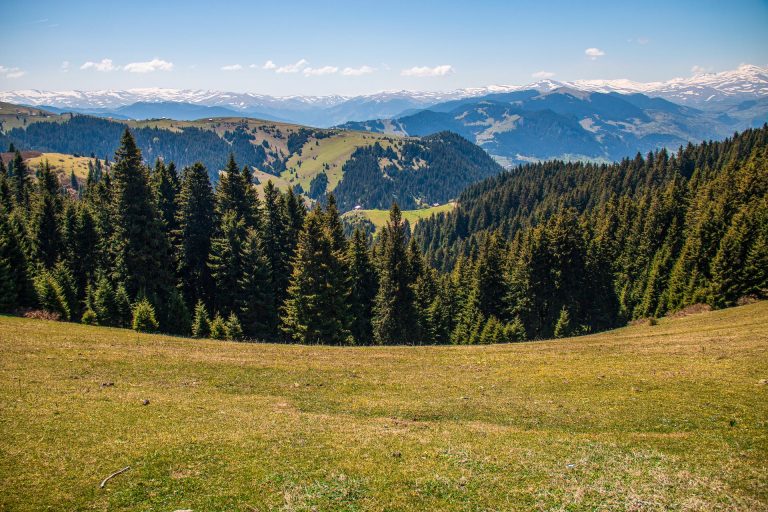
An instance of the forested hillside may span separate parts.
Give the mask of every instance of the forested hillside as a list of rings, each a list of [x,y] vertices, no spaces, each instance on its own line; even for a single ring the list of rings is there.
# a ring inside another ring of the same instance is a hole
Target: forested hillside
[[[336,130],[324,130],[247,118],[217,118],[194,121],[177,121],[165,119],[141,121],[116,121],[81,115],[55,115],[37,111],[31,112],[8,105],[8,113],[0,112],[0,145],[5,148],[12,144],[19,149],[98,157],[108,160],[117,149],[121,133],[129,126],[146,163],[159,159],[176,164],[179,168],[201,162],[214,183],[218,180],[218,171],[224,168],[231,153],[239,164],[251,167],[255,183],[262,185],[269,180],[284,192],[291,189],[297,194],[313,200],[322,200],[329,192],[335,192],[342,210],[349,210],[358,205],[373,209],[388,208],[394,200],[407,209],[445,202],[457,196],[467,185],[501,172],[502,168],[482,150],[455,134],[441,133],[421,139]]]
[[[504,280],[492,280],[494,293],[477,299],[476,307],[482,315],[521,319],[532,337],[562,333],[556,328],[565,324],[570,332],[618,324],[634,318],[659,316],[700,301],[718,307],[733,305],[743,296],[764,296],[768,288],[768,127],[744,132],[724,141],[690,145],[671,155],[664,150],[611,165],[552,162],[524,166],[469,187],[460,197],[458,209],[418,223],[414,234],[432,264],[457,276],[469,274],[504,276]]]
[[[662,151],[611,165],[549,163],[524,166],[470,187],[461,195],[458,208],[435,219],[419,221],[413,237],[396,204],[372,245],[362,229],[347,238],[333,193],[309,210],[292,190],[282,193],[268,181],[259,195],[249,166],[239,167],[232,155],[214,190],[203,164],[186,165],[178,176],[175,165],[158,160],[150,170],[127,128],[111,165],[95,164],[84,185],[63,186],[47,162],[29,170],[20,153],[0,169],[0,309],[15,312],[31,308],[63,320],[219,338],[346,344],[487,343],[574,335],[621,325],[633,318],[661,315],[701,301],[722,308],[750,297],[764,297],[768,291],[768,126],[719,142],[690,146],[671,156]],[[392,159],[395,149],[372,146],[382,159]],[[457,136],[446,134],[426,143],[441,144]],[[398,147],[399,160],[410,154],[407,144]],[[411,160],[434,158],[418,151]],[[472,151],[461,155],[472,164]]]

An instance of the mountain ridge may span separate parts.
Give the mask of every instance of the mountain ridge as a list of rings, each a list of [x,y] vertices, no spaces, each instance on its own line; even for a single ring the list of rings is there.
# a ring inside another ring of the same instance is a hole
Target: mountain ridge
[[[208,106],[226,107],[245,114],[256,113],[302,124],[325,127],[350,121],[360,121],[373,118],[396,117],[409,108],[426,108],[432,105],[452,100],[528,90],[544,92],[564,87],[593,92],[641,93],[653,97],[660,97],[679,103],[700,108],[717,108],[724,103],[728,104],[768,97],[768,68],[744,63],[735,70],[698,74],[691,77],[652,82],[639,82],[626,79],[558,81],[547,79],[524,85],[494,85],[466,88],[449,91],[421,91],[393,90],[352,96],[338,95],[315,96],[307,95],[274,96],[249,92],[244,93],[209,90],[161,88],[108,89],[91,91],[72,90],[50,91],[31,89],[0,92],[0,101],[31,106],[49,106],[77,111],[96,108],[113,109],[139,102],[177,102]]]

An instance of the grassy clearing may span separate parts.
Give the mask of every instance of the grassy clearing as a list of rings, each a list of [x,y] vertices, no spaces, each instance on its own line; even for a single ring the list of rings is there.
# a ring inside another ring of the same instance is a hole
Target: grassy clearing
[[[451,211],[455,206],[456,202],[450,202],[438,206],[413,210],[406,210],[402,211],[402,217],[406,220],[413,226],[421,220],[428,218],[435,214]],[[372,222],[378,229],[384,226],[389,217],[389,211],[381,209],[373,209],[369,210],[363,210],[349,211],[343,215],[348,217],[361,216]]]
[[[87,179],[88,171],[88,162],[94,160],[87,157],[77,157],[69,154],[55,153],[43,153],[39,156],[26,160],[26,163],[30,169],[36,169],[47,160],[53,171],[59,175],[62,180],[69,180],[70,172],[74,170],[75,175],[79,181],[83,182]]]
[[[240,344],[137,334],[129,331],[0,316],[0,510],[84,510],[137,511],[191,509],[196,511],[305,510],[768,510],[768,327],[768,301],[580,338],[501,346],[353,348]],[[99,489],[101,479],[129,464],[131,469]]]
[[[389,145],[392,137],[373,133],[346,131],[341,131],[329,137],[320,139],[312,138],[302,146],[302,155],[294,154],[286,164],[287,170],[280,176],[293,185],[300,184],[305,191],[309,191],[311,181],[319,174],[325,170],[328,177],[328,191],[334,190],[343,176],[342,167],[356,149],[360,147],[371,145],[378,141],[385,147]]]

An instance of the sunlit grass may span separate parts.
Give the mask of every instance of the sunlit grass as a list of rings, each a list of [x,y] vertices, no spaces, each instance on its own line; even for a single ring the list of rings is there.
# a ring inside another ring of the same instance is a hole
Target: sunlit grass
[[[242,344],[139,334],[130,331],[0,316],[0,510],[386,510],[766,510],[768,497],[768,303],[757,304],[572,339],[486,347],[333,347]],[[98,489],[101,479],[127,465],[132,468]]]

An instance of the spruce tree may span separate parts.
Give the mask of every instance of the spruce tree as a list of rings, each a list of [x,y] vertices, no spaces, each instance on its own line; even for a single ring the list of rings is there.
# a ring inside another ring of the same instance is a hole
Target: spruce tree
[[[245,248],[247,232],[243,218],[237,215],[235,211],[231,210],[225,213],[222,219],[219,234],[211,241],[211,251],[209,259],[209,267],[215,287],[214,298],[214,308],[222,314],[227,315],[237,309],[243,298],[243,292],[241,285],[245,272],[244,265]]]
[[[213,286],[208,262],[214,225],[214,202],[213,191],[205,167],[198,163],[184,169],[180,193],[177,217],[178,229],[177,237],[178,274],[183,294],[188,305],[195,304],[200,300],[211,301]]]
[[[115,156],[115,163],[112,169],[114,232],[112,240],[112,253],[115,261],[114,278],[124,283],[129,296],[134,297],[141,292],[150,298],[156,299],[166,295],[171,286],[169,251],[168,243],[149,183],[148,169],[143,165],[140,152],[130,131],[126,128],[121,140],[121,144]]]
[[[210,334],[210,320],[205,305],[200,299],[195,306],[194,317],[192,325],[192,336],[198,338],[207,338]]]
[[[250,337],[262,340],[272,339],[276,327],[273,323],[276,317],[274,309],[274,300],[273,291],[271,287],[269,263],[264,252],[263,245],[259,233],[253,229],[248,229],[243,252],[243,274],[238,284],[241,291],[239,302],[239,314],[242,319],[244,332]]]
[[[354,231],[349,247],[347,259],[348,263],[350,290],[349,302],[351,322],[350,331],[357,344],[371,344],[373,340],[372,321],[374,300],[376,296],[378,283],[376,271],[371,261],[367,238],[363,230],[359,228]]]
[[[62,199],[58,192],[58,182],[47,161],[40,167],[37,190],[31,221],[31,235],[34,251],[34,259],[45,268],[52,268],[59,256],[61,249],[61,238],[59,228],[59,216],[61,209]]]
[[[333,248],[334,243],[322,209],[317,205],[307,217],[304,228],[301,233],[293,262],[293,271],[281,320],[281,330],[294,342],[313,344],[347,344],[352,340],[348,329],[346,305],[346,290],[340,288],[338,277],[342,263]]]
[[[413,327],[418,321],[414,304],[414,297],[411,280],[412,274],[407,255],[405,226],[398,206],[394,203],[390,210],[389,219],[384,227],[381,240],[379,269],[379,286],[375,301],[373,325],[374,339],[377,344],[413,344],[417,342],[413,334]]]

